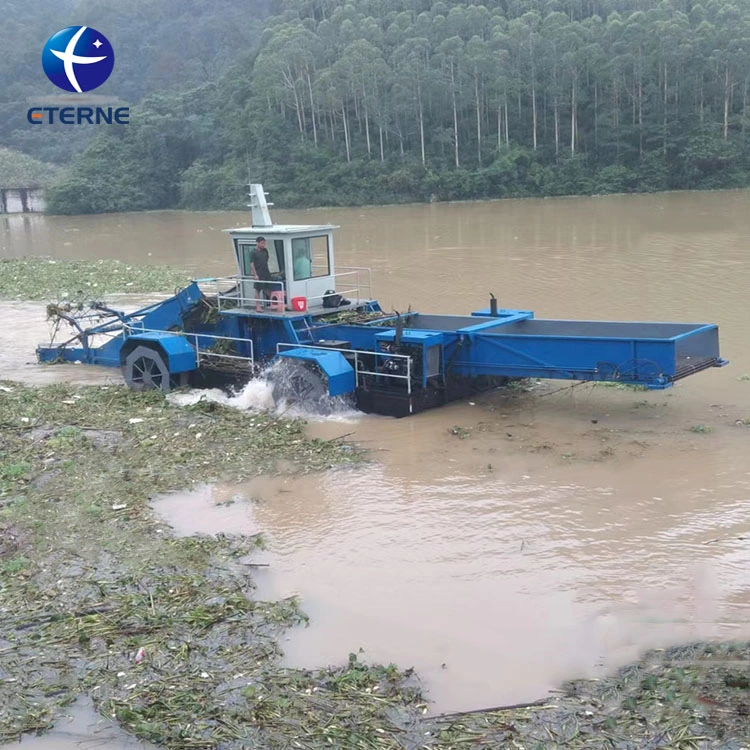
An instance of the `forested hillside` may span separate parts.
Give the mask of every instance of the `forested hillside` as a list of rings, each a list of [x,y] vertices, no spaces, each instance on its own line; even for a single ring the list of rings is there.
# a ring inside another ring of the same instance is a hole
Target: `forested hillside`
[[[241,59],[216,83],[146,99],[127,127],[107,129],[77,162],[71,178],[51,196],[56,210],[98,211],[177,206],[204,207],[243,205],[242,184],[249,176],[271,188],[277,205],[327,204],[738,186],[750,183],[748,139],[748,79],[750,75],[750,0],[662,0],[487,0],[483,3],[421,0],[288,0],[274,5],[257,52]]]
[[[48,164],[43,163],[27,155],[0,147],[0,188],[34,188],[47,186],[53,181],[60,170]]]
[[[90,25],[108,37],[115,50],[116,65],[110,79],[94,94],[120,98],[124,104],[134,104],[150,93],[197,85],[216,79],[239,55],[256,48],[268,13],[268,0],[88,0],[3,0],[0,39],[0,145],[23,151],[43,160],[62,163],[84,148],[98,128],[91,126],[41,128],[27,123],[26,114],[30,102],[61,93],[47,80],[41,65],[42,49],[48,38],[62,28],[72,25]]]

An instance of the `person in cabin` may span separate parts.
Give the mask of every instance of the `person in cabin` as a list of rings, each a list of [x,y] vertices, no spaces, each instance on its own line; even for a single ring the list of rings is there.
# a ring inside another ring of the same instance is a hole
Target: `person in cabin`
[[[312,265],[311,260],[305,248],[297,247],[294,251],[293,267],[295,280],[302,280],[310,278],[312,275]]]
[[[252,275],[259,283],[255,283],[254,287],[256,291],[256,311],[261,311],[266,304],[270,297],[272,285],[266,282],[272,281],[272,275],[269,268],[269,254],[264,237],[260,236],[256,239],[256,246],[250,257]]]

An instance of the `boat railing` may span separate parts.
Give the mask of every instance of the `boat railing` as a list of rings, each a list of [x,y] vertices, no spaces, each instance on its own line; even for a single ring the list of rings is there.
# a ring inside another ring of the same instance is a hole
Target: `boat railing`
[[[123,328],[123,338],[140,333],[167,333],[186,337],[191,343],[196,352],[197,366],[201,365],[201,355],[206,359],[220,359],[244,361],[254,364],[254,357],[253,340],[228,336],[180,331],[168,331],[146,328],[140,323],[128,323]],[[215,342],[210,346],[215,347],[220,342],[238,342],[249,348],[249,355],[230,353],[201,345],[201,339],[207,339]]]
[[[250,276],[234,275],[232,276],[200,279],[196,281],[204,294],[216,297],[218,309],[241,308],[261,308],[268,311],[283,311],[288,303],[288,299],[275,300],[272,293],[285,291],[285,281],[278,279],[260,281]],[[353,267],[346,267],[332,276],[332,287],[336,294],[357,304],[372,299],[371,269],[367,268]],[[306,297],[308,308],[323,307],[326,294],[311,293],[310,286],[321,277],[313,277],[307,280],[294,282],[297,290],[300,283],[304,283],[304,294],[300,295]],[[260,296],[261,286],[270,299]],[[249,289],[253,289],[251,297],[246,293]]]
[[[354,358],[355,384],[358,389],[361,385],[363,376],[375,376],[406,381],[407,394],[411,396],[412,390],[411,365],[411,356],[386,352],[340,348],[308,344],[281,343],[277,344],[277,355],[284,349],[294,349],[299,348],[341,352],[345,356]],[[379,360],[394,360],[405,360],[406,368],[406,373],[402,374],[378,371],[377,368]],[[375,365],[375,371],[366,369],[362,361],[363,357],[374,357]]]
[[[338,266],[339,270],[333,277],[337,279],[340,277],[354,277],[354,285],[357,290],[356,299],[372,299],[371,269],[364,267],[348,267]],[[336,291],[343,295],[344,292]]]
[[[237,274],[232,276],[203,278],[195,280],[204,295],[217,297],[220,301],[222,298],[231,299],[237,299],[240,293],[240,289],[239,282],[245,278]]]

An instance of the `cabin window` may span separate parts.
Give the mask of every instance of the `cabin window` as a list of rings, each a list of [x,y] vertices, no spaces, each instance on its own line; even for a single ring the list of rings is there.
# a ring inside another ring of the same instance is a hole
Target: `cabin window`
[[[284,253],[284,241],[281,239],[277,239],[273,241],[276,258],[276,267],[274,270],[272,257],[274,253],[270,252],[269,255],[269,268],[272,273],[285,272]]]
[[[292,243],[292,253],[294,280],[298,281],[316,277],[329,276],[331,272],[330,267],[329,240],[328,235],[323,235],[307,238],[293,238]]]
[[[284,241],[280,239],[270,241],[267,240],[266,246],[269,251],[269,270],[273,275],[284,271]],[[252,272],[251,264],[252,262],[252,254],[256,247],[256,241],[242,241],[237,243],[239,263],[242,276],[252,277]]]
[[[255,248],[255,243],[248,243],[243,242],[237,243],[239,263],[242,276],[252,276],[251,263],[251,257],[252,253]]]

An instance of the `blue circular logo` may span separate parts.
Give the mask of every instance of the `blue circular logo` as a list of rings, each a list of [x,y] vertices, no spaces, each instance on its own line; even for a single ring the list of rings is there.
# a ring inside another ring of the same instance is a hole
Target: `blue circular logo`
[[[82,93],[98,88],[109,78],[114,66],[114,51],[106,37],[93,28],[82,26],[72,26],[55,33],[45,44],[42,56],[42,63],[45,73],[51,82],[59,88],[71,92]]]

